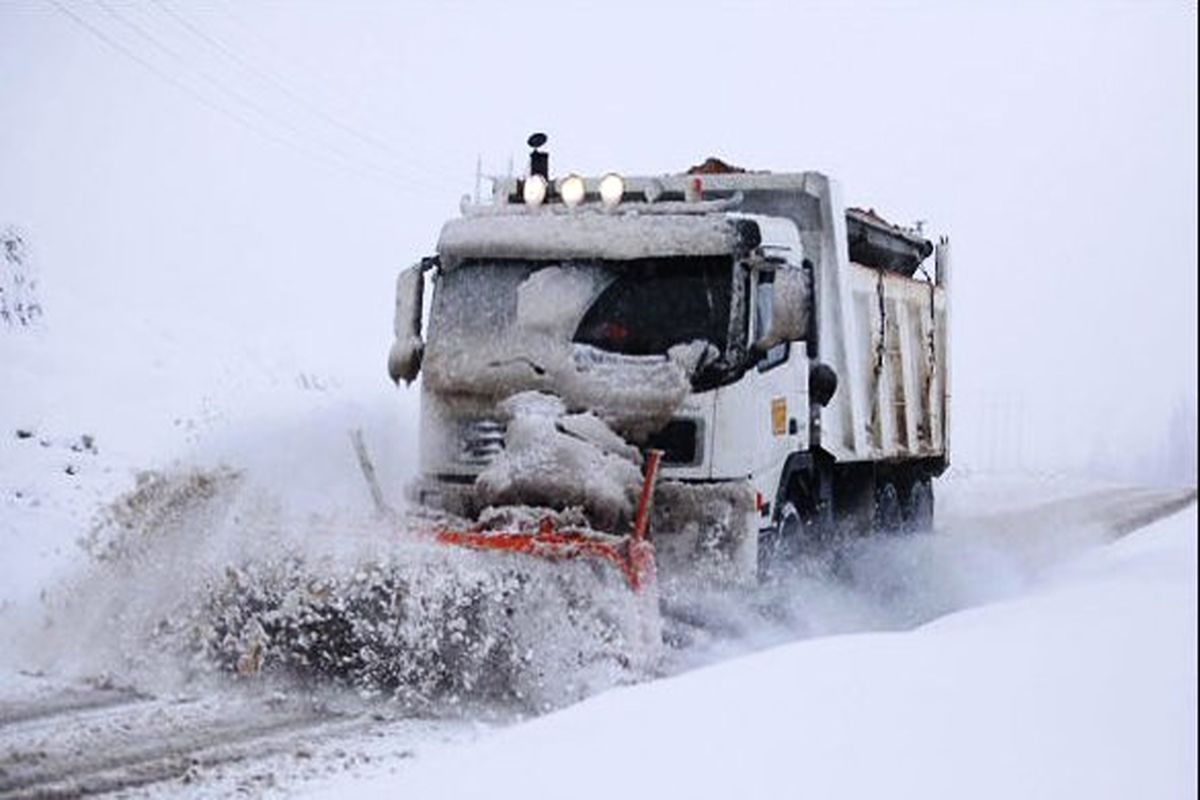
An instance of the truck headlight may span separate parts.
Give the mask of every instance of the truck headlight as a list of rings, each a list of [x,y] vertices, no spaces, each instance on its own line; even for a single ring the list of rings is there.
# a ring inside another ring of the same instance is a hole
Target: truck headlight
[[[602,203],[606,208],[613,208],[621,202],[625,189],[624,181],[621,176],[615,173],[609,173],[604,175],[599,184],[599,192]]]
[[[524,181],[523,194],[524,202],[531,207],[536,207],[541,205],[545,199],[548,187],[546,179],[542,175],[535,174],[530,176]]]
[[[583,179],[579,176],[575,174],[571,174],[561,180],[559,187],[559,193],[564,204],[569,207],[576,207],[583,201],[585,194],[585,185]]]

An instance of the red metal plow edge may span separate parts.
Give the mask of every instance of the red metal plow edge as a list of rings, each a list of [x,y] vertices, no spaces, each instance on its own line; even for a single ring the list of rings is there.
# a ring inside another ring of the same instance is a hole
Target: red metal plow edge
[[[586,557],[598,558],[609,562],[619,569],[632,590],[638,592],[655,582],[654,546],[646,539],[655,482],[661,454],[657,449],[647,452],[644,477],[632,531],[629,535],[615,539],[575,530],[558,530],[550,517],[543,518],[535,531],[490,531],[481,529],[457,530],[442,528],[435,532],[436,541],[478,549],[525,553],[553,560]]]

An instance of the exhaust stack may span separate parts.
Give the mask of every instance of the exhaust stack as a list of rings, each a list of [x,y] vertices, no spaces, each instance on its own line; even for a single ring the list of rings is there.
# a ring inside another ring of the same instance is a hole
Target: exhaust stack
[[[538,149],[546,144],[548,137],[544,132],[535,132],[527,139],[527,144],[531,148],[529,174],[530,176],[539,175],[548,182],[549,178],[549,154]]]

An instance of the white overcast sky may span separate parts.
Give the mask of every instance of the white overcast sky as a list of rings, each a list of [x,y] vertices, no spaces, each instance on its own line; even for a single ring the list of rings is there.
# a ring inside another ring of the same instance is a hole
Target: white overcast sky
[[[187,349],[229,337],[288,350],[314,368],[368,375],[382,393],[395,271],[432,248],[440,224],[473,188],[476,156],[490,173],[524,165],[524,137],[534,129],[549,132],[552,171],[674,172],[713,154],[752,168],[825,171],[842,182],[846,199],[905,223],[918,219],[954,240],[954,415],[956,447],[967,461],[1052,465],[1145,454],[1161,446],[1172,414],[1194,417],[1197,374],[1197,11],[1192,2],[1082,3],[461,3],[6,0],[0,3],[0,223],[25,231],[36,258],[51,325],[89,342],[92,355],[146,344],[96,321],[126,313]]]

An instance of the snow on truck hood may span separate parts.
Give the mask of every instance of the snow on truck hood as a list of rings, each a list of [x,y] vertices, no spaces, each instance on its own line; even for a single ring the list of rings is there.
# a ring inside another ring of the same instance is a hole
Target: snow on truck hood
[[[460,260],[476,258],[501,259],[520,258],[542,260],[582,259],[626,260],[672,256],[709,256],[730,254],[736,249],[739,239],[734,221],[720,214],[690,215],[658,215],[613,214],[587,210],[579,210],[569,213],[554,212],[492,214],[454,219],[444,224],[437,246],[445,267],[452,268]]]
[[[432,392],[425,402],[442,404],[452,417],[488,409],[495,402],[525,391],[547,392],[561,397],[570,409],[589,409],[623,436],[639,439],[662,427],[692,391],[691,378],[709,345],[701,341],[677,345],[661,356],[632,357],[609,353],[588,346],[546,336],[529,335],[515,338],[498,337],[495,341],[445,351],[431,350],[424,366],[426,388]]]

